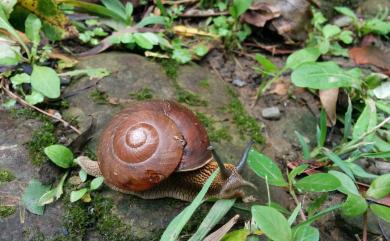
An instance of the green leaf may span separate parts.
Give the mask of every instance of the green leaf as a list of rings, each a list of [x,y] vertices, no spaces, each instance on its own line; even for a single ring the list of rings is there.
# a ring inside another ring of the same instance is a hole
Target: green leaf
[[[390,151],[385,151],[387,152],[383,152],[369,153],[362,153],[361,155],[362,157],[375,158],[390,159]]]
[[[363,34],[376,33],[374,34],[382,35],[386,35],[390,33],[390,26],[389,22],[386,22],[382,20],[377,18],[372,18],[374,19],[369,19],[364,22],[362,29]]]
[[[15,4],[16,6],[17,0],[9,0],[7,1],[2,1],[0,4],[0,8],[1,6],[6,14],[7,18],[8,18],[12,11],[13,11]]]
[[[375,103],[373,100],[370,99],[366,100],[366,105],[356,122],[353,128],[352,137],[353,141],[359,139],[362,135],[368,131],[369,131],[374,128],[377,122],[376,108]],[[374,133],[371,134],[364,139],[368,141],[372,140]]]
[[[295,168],[288,174],[288,178],[290,181],[290,182],[298,175],[304,172],[306,168],[308,168],[309,165],[307,164],[301,164],[301,165]]]
[[[265,179],[266,177],[269,184],[277,186],[286,186],[288,185],[286,181],[285,181],[279,168],[270,158],[252,149],[249,153],[248,158],[248,164],[255,173],[259,176]]]
[[[144,34],[140,33],[134,33],[133,36],[135,41],[137,45],[144,49],[145,49],[149,50],[153,48],[153,42],[147,38]]]
[[[346,141],[348,137],[349,138],[351,132],[352,120],[352,105],[351,100],[348,95],[348,106],[347,110],[345,114],[344,121],[344,130],[343,137]]]
[[[286,218],[279,212],[275,209],[271,207],[255,205],[251,207],[252,213],[252,217],[255,221],[258,228],[264,232],[267,237],[275,241],[292,241],[292,231],[290,227]]]
[[[101,0],[101,1],[105,7],[113,12],[117,13],[121,18],[123,22],[126,22],[127,18],[125,7],[122,3],[121,1],[117,0]]]
[[[370,179],[378,177],[378,176],[367,172],[360,166],[354,163],[346,163],[349,167],[355,176],[356,176],[364,178],[370,178]]]
[[[194,53],[198,56],[202,57],[206,55],[208,53],[209,49],[207,48],[208,47],[202,44],[200,44],[198,45],[194,48]]]
[[[235,199],[221,199],[214,203],[214,204],[210,210],[207,215],[199,226],[197,230],[188,241],[202,241],[205,237],[220,221],[222,219],[235,203]]]
[[[389,174],[385,174],[378,177],[371,183],[369,188],[366,193],[369,196],[374,198],[379,199],[383,198],[389,194],[390,194],[390,172]]]
[[[309,160],[310,158],[310,150],[308,144],[306,142],[305,137],[302,136],[298,131],[294,131],[297,136],[302,149],[303,154],[304,158],[304,160]]]
[[[366,212],[368,206],[366,201],[361,195],[349,194],[346,201],[342,206],[341,210],[343,215],[351,217],[354,217],[359,216]]]
[[[335,36],[341,32],[341,30],[338,26],[330,24],[327,24],[323,27],[322,32],[325,38],[330,38],[334,36]]]
[[[40,206],[44,206],[44,205],[52,203],[54,201],[56,194],[56,189],[51,189],[53,190],[50,190],[42,195],[39,199],[37,205]]]
[[[130,20],[133,13],[134,8],[132,3],[131,2],[127,2],[125,6],[125,11],[127,20],[129,21]]]
[[[390,208],[382,205],[376,204],[371,204],[370,207],[371,210],[374,214],[382,219],[387,222],[390,223]]]
[[[74,159],[72,151],[66,147],[65,146],[56,144],[57,145],[52,145],[45,148],[44,151],[51,161],[55,163],[58,166],[64,168],[70,168],[74,163],[73,161]]]
[[[390,142],[386,141],[381,138],[376,134],[374,134],[373,137],[374,138],[370,140],[373,141],[376,149],[381,152],[389,152],[390,150]]]
[[[18,64],[21,60],[22,58],[20,53],[18,49],[20,48],[13,47],[9,42],[9,44],[5,42],[4,43],[0,43],[0,65],[5,66],[14,65]]]
[[[359,21],[358,20],[357,16],[356,15],[350,8],[346,7],[335,7],[335,10],[344,15],[349,17],[355,22]]]
[[[338,156],[330,150],[324,148],[324,154],[333,162],[342,170],[353,180],[355,180],[353,173],[349,167],[346,163],[345,161],[344,161]]]
[[[263,67],[265,73],[270,74],[275,73],[279,71],[278,67],[263,55],[257,53],[255,57],[256,61]]]
[[[24,73],[20,74],[17,74],[11,77],[10,79],[12,84],[14,88],[19,85],[25,83],[30,83],[30,76],[28,74]]]
[[[335,210],[340,208],[342,206],[339,204],[335,204],[337,205],[332,206],[321,211],[312,216],[308,217],[308,219],[307,220],[300,223],[301,224],[296,225],[296,227],[299,227],[307,225],[312,223],[322,217],[329,213],[333,212]]]
[[[8,110],[9,109],[10,109],[15,106],[16,102],[16,100],[14,99],[10,99],[6,100],[3,104],[2,102],[1,106]]]
[[[317,142],[319,143],[317,143],[319,147],[323,147],[326,141],[327,129],[327,118],[326,113],[324,109],[321,109],[320,119],[319,132],[318,132],[319,134],[317,138],[318,139]]]
[[[70,195],[70,200],[71,202],[75,202],[82,198],[87,192],[88,190],[87,188],[83,188],[81,189],[76,191],[72,191]]]
[[[44,207],[38,205],[38,201],[40,197],[50,189],[50,186],[46,186],[41,184],[38,180],[32,179],[29,183],[22,196],[22,202],[26,209],[30,211],[31,213],[39,215],[43,215]]]
[[[25,99],[30,105],[34,105],[40,103],[44,101],[44,96],[38,92],[33,90],[32,91],[30,95],[26,95],[25,98]]]
[[[361,71],[357,68],[346,71],[342,69],[334,62],[309,62],[301,65],[292,72],[291,78],[294,84],[299,87],[306,87],[316,89],[328,89],[342,87],[352,87],[359,88],[361,81],[360,79],[361,75]]]
[[[298,68],[301,65],[308,62],[313,62],[317,60],[321,54],[318,48],[311,47],[309,48],[305,48],[297,51],[292,54],[287,58],[286,63],[284,68],[286,69],[290,69],[294,70]]]
[[[80,179],[83,183],[84,182],[87,180],[87,173],[84,169],[80,169],[79,174]]]
[[[100,176],[95,178],[91,181],[90,185],[90,189],[92,190],[96,190],[97,189],[103,184],[104,178],[103,176]]]
[[[172,58],[178,62],[182,64],[184,64],[190,62],[192,58],[190,51],[186,49],[180,48],[175,48],[172,55]]]
[[[212,174],[207,180],[206,182],[198,194],[188,207],[187,207],[178,215],[173,219],[165,230],[162,236],[161,237],[160,241],[173,241],[177,240],[181,231],[185,225],[189,220],[198,207],[201,205],[203,199],[207,192],[209,188],[219,171],[216,171],[212,173]]]
[[[33,70],[31,76],[31,84],[33,89],[39,92],[45,96],[49,98],[58,98],[60,95],[60,80],[56,72],[52,68],[43,66],[34,65]]]
[[[321,238],[320,237],[318,229],[310,226],[299,226],[293,230],[293,240],[296,241],[317,241]]]
[[[338,171],[330,170],[328,173],[334,176],[340,181],[341,185],[337,190],[345,194],[347,194],[351,193],[356,195],[360,195],[358,190],[354,182],[350,177],[343,173]]]
[[[237,18],[236,19],[248,9],[252,3],[252,0],[233,0],[233,4],[230,10],[230,12],[233,18]]]
[[[342,31],[338,36],[338,39],[342,41],[343,43],[347,44],[351,44],[353,41],[353,34],[352,32],[348,30],[346,30]]]
[[[42,26],[41,22],[39,18],[33,14],[29,14],[25,22],[25,32],[30,41],[32,41],[33,45],[36,46],[38,45],[40,41],[40,37],[39,33]]]
[[[251,232],[247,229],[240,229],[228,233],[220,240],[223,241],[247,241],[247,238],[250,233]]]
[[[158,25],[156,24],[164,25],[165,23],[165,19],[167,18],[160,16],[155,16],[151,15],[151,16],[144,17],[136,26],[140,28],[144,27],[148,25]]]
[[[294,222],[295,222],[298,215],[302,208],[302,206],[300,202],[295,208],[288,219],[288,223],[290,227]]]
[[[341,186],[341,184],[337,178],[330,174],[324,173],[318,173],[303,178],[295,183],[294,186],[302,191],[313,192],[324,192],[331,191],[335,190]]]
[[[59,76],[71,76],[69,77],[86,75],[91,79],[95,79],[93,78],[100,79],[109,75],[110,75],[110,71],[104,68],[87,68],[85,69],[79,69],[66,72],[59,74]]]

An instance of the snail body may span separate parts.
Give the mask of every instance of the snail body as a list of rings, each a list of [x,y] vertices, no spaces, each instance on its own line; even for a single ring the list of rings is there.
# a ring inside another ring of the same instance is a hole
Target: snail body
[[[210,147],[209,140],[205,129],[194,113],[182,105],[172,101],[162,100],[138,102],[116,114],[102,132],[97,149],[97,163],[82,157],[78,161],[79,165],[90,174],[96,176],[103,175],[106,184],[112,188],[121,192],[130,193],[148,199],[167,197],[190,201],[194,198],[213,171],[220,167],[220,172],[212,184],[207,195],[224,198],[240,196],[244,198],[245,194],[240,190],[243,185],[253,186],[252,184],[244,180],[239,173],[246,159],[250,146],[246,148],[242,160],[237,168],[230,164],[223,164]]]

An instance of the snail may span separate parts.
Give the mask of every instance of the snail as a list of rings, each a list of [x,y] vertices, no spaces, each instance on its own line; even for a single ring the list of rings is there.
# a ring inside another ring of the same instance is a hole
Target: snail
[[[97,162],[84,157],[77,158],[76,162],[89,174],[93,176],[103,176],[106,184],[113,189],[125,193],[129,193],[145,199],[154,199],[168,197],[189,201],[193,200],[209,176],[220,166],[220,172],[214,180],[207,193],[207,197],[225,198],[240,197],[244,200],[248,197],[242,190],[243,185],[255,188],[253,184],[243,179],[240,174],[243,170],[248,154],[253,142],[249,142],[238,165],[224,164],[215,151],[210,146],[209,140],[205,129],[194,113],[182,105],[173,101],[163,100],[154,100],[134,104],[115,115],[103,131],[101,135],[97,149]]]

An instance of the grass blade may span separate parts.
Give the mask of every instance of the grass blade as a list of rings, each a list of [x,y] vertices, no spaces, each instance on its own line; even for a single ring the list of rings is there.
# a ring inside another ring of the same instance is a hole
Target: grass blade
[[[302,148],[302,151],[304,156],[304,160],[309,160],[310,158],[310,150],[308,145],[305,140],[305,139],[299,132],[295,131],[295,133],[297,136],[300,144]]]

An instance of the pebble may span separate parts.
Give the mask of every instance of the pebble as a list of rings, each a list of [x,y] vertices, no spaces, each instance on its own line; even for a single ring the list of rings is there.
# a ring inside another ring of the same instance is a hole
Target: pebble
[[[242,87],[246,85],[247,83],[246,82],[241,80],[242,79],[234,79],[232,82],[232,84],[238,87]]]
[[[376,160],[375,163],[376,168],[378,169],[381,174],[385,174],[390,173],[390,162],[382,161],[380,161]]]
[[[276,120],[280,119],[281,115],[281,113],[278,107],[269,107],[262,110],[262,117],[266,119],[275,120]]]

